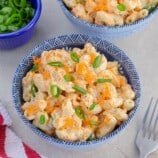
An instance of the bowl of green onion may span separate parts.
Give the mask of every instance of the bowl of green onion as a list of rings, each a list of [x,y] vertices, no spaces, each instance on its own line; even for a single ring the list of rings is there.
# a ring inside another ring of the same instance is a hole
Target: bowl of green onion
[[[0,49],[12,49],[22,45],[29,41],[33,34],[35,26],[41,14],[42,4],[41,5],[41,0],[0,0]]]

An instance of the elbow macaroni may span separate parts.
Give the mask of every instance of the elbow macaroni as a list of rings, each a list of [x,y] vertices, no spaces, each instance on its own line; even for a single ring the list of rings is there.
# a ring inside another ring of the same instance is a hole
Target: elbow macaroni
[[[148,6],[153,6],[153,9],[157,6],[158,2],[158,0],[120,0],[122,1],[116,0],[62,0],[65,4],[71,11],[75,16],[91,23],[94,23],[99,25],[114,26],[127,24],[132,23],[147,16],[149,13],[150,9],[145,9],[147,8],[151,8]]]
[[[22,80],[23,88],[23,98],[25,102],[21,107],[25,117],[33,123],[33,125],[40,129],[49,135],[54,136],[67,141],[87,141],[92,134],[96,139],[104,136],[113,131],[120,124],[128,119],[128,112],[134,108],[134,102],[135,94],[131,87],[124,76],[120,74],[118,61],[108,61],[106,57],[102,53],[102,55],[89,43],[85,44],[83,49],[77,48],[73,48],[71,52],[69,49],[68,51],[60,49],[47,51],[44,51],[40,58],[33,58],[34,65],[37,65],[36,69],[31,69]],[[100,61],[96,61],[98,57],[100,57]]]

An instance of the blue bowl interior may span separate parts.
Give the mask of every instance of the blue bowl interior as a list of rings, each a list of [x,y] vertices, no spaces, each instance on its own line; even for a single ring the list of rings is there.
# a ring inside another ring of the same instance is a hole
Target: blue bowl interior
[[[104,40],[100,40],[99,38],[95,37],[91,37],[87,35],[73,34],[69,35],[65,35],[45,41],[37,46],[23,58],[18,67],[14,75],[13,82],[12,91],[13,99],[15,107],[23,121],[36,133],[43,138],[52,143],[56,145],[62,146],[62,145],[70,147],[71,146],[76,147],[80,146],[81,147],[98,144],[102,142],[104,142],[112,137],[118,133],[123,129],[124,129],[134,115],[139,104],[140,98],[140,90],[141,92],[140,86],[139,77],[133,64],[131,60],[125,55],[123,51],[122,51],[111,43]],[[22,94],[22,79],[31,68],[33,64],[32,57],[35,56],[40,56],[41,54],[44,50],[48,50],[60,48],[64,48],[67,49],[77,47],[82,48],[86,42],[91,42],[95,47],[95,48],[106,56],[108,60],[112,61],[114,60],[118,61],[121,66],[121,70],[126,77],[128,81],[132,86],[132,87],[136,94],[135,106],[133,110],[131,111],[129,115],[129,119],[120,126],[115,130],[108,135],[104,137],[92,141],[82,142],[69,142],[61,140],[60,139],[51,137],[47,135],[35,127],[24,117],[20,107],[23,103]]]
[[[33,0],[28,0],[30,1],[32,5],[35,10],[37,9],[37,1]]]

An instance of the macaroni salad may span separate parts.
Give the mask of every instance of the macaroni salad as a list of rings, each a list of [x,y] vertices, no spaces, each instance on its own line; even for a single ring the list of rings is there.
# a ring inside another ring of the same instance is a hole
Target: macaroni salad
[[[71,11],[75,16],[91,23],[94,23],[100,25],[112,26],[121,25],[132,23],[145,17],[157,7],[158,1],[158,0],[62,0],[65,4]]]
[[[35,126],[43,131],[50,136],[57,137],[63,140],[70,141],[84,141],[102,137],[108,134],[128,119],[128,113],[133,109],[134,105],[135,94],[125,77],[119,73],[119,65],[117,61],[107,61],[106,57],[98,52],[92,45],[91,43],[86,43],[83,49],[77,48],[70,50],[59,49],[42,52],[41,57],[33,57],[34,64],[32,68],[22,80],[23,90],[23,97],[24,103],[21,107],[25,117],[32,122]]]

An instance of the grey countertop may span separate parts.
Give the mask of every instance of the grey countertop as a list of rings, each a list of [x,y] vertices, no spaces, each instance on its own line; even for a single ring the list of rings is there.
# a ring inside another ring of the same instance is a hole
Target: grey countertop
[[[125,51],[127,55],[131,58],[135,65],[140,75],[141,80],[142,92],[141,105],[135,117],[131,122],[126,129],[111,140],[105,144],[91,150],[79,151],[69,151],[58,148],[46,142],[33,133],[29,128],[25,126],[18,116],[13,106],[11,94],[11,90],[12,80],[13,74],[18,64],[21,59],[25,54],[39,43],[46,39],[48,39],[58,35],[72,33],[80,33],[66,18],[62,12],[59,6],[55,0],[44,0],[42,14],[33,37],[27,44],[19,48],[12,50],[8,51],[4,51],[0,50],[0,99],[5,105],[8,110],[10,115],[13,120],[13,124],[11,128],[16,132],[18,136],[22,138],[26,143],[40,152],[44,155],[49,158],[64,158],[62,157],[71,158],[100,158],[104,157],[109,158],[138,158],[139,154],[134,143],[137,128],[140,121],[146,109],[151,96],[158,97],[158,72],[157,68],[158,62],[158,39],[157,41],[158,33],[158,15],[154,17],[150,24],[142,31],[138,33],[124,39],[118,40],[113,41],[113,43]],[[158,158],[158,152],[151,155],[150,158]]]

